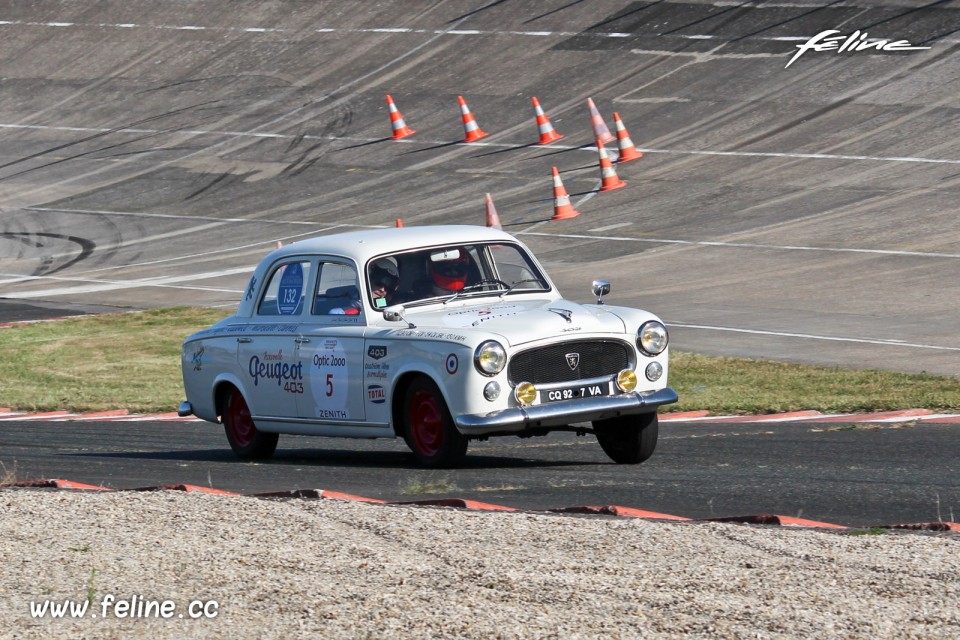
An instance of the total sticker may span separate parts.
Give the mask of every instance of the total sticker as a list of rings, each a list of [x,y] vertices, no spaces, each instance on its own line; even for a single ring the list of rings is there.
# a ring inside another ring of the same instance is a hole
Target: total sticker
[[[458,370],[459,362],[458,358],[456,354],[450,353],[446,358],[446,369],[447,373],[451,375],[455,374]]]

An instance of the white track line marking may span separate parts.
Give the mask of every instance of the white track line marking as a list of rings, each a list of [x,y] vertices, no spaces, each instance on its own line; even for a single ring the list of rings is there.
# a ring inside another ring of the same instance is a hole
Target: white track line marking
[[[785,152],[745,152],[723,151],[682,150],[643,148],[637,147],[638,150],[647,153],[657,153],[714,156],[749,157],[830,160],[857,161],[872,161],[918,163],[941,164],[960,164],[960,160],[952,159],[938,159],[917,157],[852,155]]]
[[[771,245],[751,243],[743,243],[704,241],[696,241],[608,236],[596,236],[581,234],[562,234],[526,231],[520,231],[514,235],[524,235],[576,239],[631,242],[659,244],[666,244],[751,249],[794,251],[807,251],[837,253],[856,253],[894,256],[956,259],[960,258],[960,254],[893,250],[797,246],[787,245]]]
[[[571,37],[580,35],[589,37],[619,39],[632,37],[636,34],[621,32],[595,32],[549,31],[456,29],[437,29],[398,27],[378,27],[356,28],[319,27],[312,29],[312,33],[323,34],[343,33],[366,34],[412,34],[470,36],[513,36],[536,37]],[[53,27],[96,28],[100,29],[109,28],[156,30],[181,30],[223,32],[292,34],[301,32],[295,29],[252,27],[210,27],[194,25],[151,25],[127,23],[114,24],[106,23],[41,22],[14,20],[0,20],[0,26]],[[804,41],[810,38],[799,38]]]
[[[5,293],[3,297],[21,299],[65,295],[73,295],[133,288],[148,287],[184,288],[220,292],[242,294],[240,290],[195,287],[173,286],[180,283],[249,273],[254,272],[254,267],[249,266],[195,274],[163,277],[124,281],[110,281],[87,279],[40,276],[12,276],[28,280],[49,280],[91,283],[86,286],[67,287],[34,291]],[[7,276],[11,274],[0,274],[0,276]]]
[[[857,343],[922,349],[960,352],[960,347],[951,347],[904,342],[899,340],[873,339],[830,336],[826,336],[811,334],[748,329],[729,327],[692,324],[680,322],[666,321],[667,327],[676,327],[705,330],[740,333],[778,337],[782,337],[808,339],[839,342]]]
[[[376,142],[383,141],[382,137],[373,138],[353,136],[327,136],[299,135],[249,131],[189,130],[163,130],[132,128],[77,127],[0,123],[0,129],[62,131],[82,133],[151,134],[209,135],[232,138],[295,139],[341,141],[353,143]],[[786,152],[757,152],[694,150],[637,147],[639,152],[655,154],[659,153],[681,155],[824,160],[884,162],[960,165],[960,160],[902,156],[876,156]],[[523,149],[530,145],[510,143],[498,143],[489,142],[457,143],[466,146]],[[429,146],[449,143],[448,140],[408,139],[391,142]],[[596,146],[567,145],[554,143],[545,147],[553,149],[579,150],[597,152]],[[178,162],[174,159],[166,164]]]
[[[628,222],[618,223],[592,229],[588,230],[591,232],[599,232],[608,231],[613,229],[620,228],[632,225],[634,223]]]
[[[22,210],[49,213],[65,213],[76,214],[156,218],[179,219],[200,221],[242,223],[260,223],[316,226],[323,226],[330,230],[345,226],[354,227],[367,227],[362,225],[337,224],[332,226],[327,223],[304,221],[282,220],[250,218],[233,218],[209,216],[198,216],[186,214],[169,214],[137,212],[57,208],[35,207],[26,207]]]
[[[715,41],[723,44],[732,38],[710,34],[670,34],[652,33],[568,31],[491,30],[473,29],[436,29],[401,27],[375,27],[357,28],[319,27],[313,29],[312,33],[323,34],[341,33],[374,34],[416,34],[464,36],[572,37],[577,36],[613,39],[621,39],[633,37],[658,37],[688,40]],[[0,26],[18,26],[63,28],[67,27],[80,28],[111,28],[155,30],[180,30],[251,33],[301,33],[295,29],[255,27],[212,27],[193,25],[152,25],[128,23],[116,23],[39,22],[16,20],[0,20]],[[804,36],[749,36],[749,40],[768,42],[802,42],[810,39],[811,35]],[[959,41],[951,39],[940,39],[939,43],[954,44]],[[793,51],[785,51],[784,56]]]
[[[97,273],[108,271],[176,262],[226,253],[241,251],[274,244],[279,240],[290,241],[306,236],[311,236],[343,228],[354,228],[369,229],[384,228],[385,225],[364,225],[342,224],[328,225],[321,223],[262,219],[237,219],[222,219],[232,222],[261,222],[269,224],[291,224],[311,226],[312,230],[301,233],[244,245],[238,245],[221,249],[154,260],[122,264],[87,270],[78,271],[75,277],[16,276],[0,273],[0,277],[7,277],[8,279],[0,281],[0,285],[16,283],[29,280],[52,280],[86,282],[103,282],[102,280],[84,279],[79,275]],[[101,215],[109,215],[143,217],[156,217],[182,219],[220,221],[220,218],[179,214],[160,214],[62,209],[51,209],[27,207],[23,210],[43,212],[56,212]],[[220,291],[216,289],[189,287],[178,288]]]

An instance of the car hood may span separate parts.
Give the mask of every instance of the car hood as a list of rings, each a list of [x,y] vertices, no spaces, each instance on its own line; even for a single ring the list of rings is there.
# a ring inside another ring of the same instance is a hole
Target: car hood
[[[442,328],[446,329],[477,330],[501,335],[511,347],[535,340],[566,335],[575,336],[579,334],[600,333],[623,334],[626,326],[619,316],[602,306],[594,305],[583,305],[564,300],[539,301],[492,301],[487,304],[478,304],[473,301],[466,306],[451,307],[440,310],[432,309],[407,314],[407,319],[416,324],[419,329]]]

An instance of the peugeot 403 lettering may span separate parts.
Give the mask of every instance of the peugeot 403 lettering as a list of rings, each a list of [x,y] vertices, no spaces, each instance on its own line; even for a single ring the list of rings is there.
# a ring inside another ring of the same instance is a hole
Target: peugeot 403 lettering
[[[302,240],[273,251],[257,266],[235,314],[185,339],[182,366],[186,397],[178,412],[223,425],[229,445],[240,458],[263,459],[274,454],[280,434],[404,439],[424,467],[454,466],[464,458],[470,441],[497,436],[536,436],[559,430],[594,433],[604,452],[616,463],[637,464],[652,456],[658,439],[658,407],[677,401],[677,394],[668,385],[668,332],[652,312],[608,304],[611,285],[601,279],[591,282],[595,303],[579,304],[564,299],[526,246],[508,233],[483,227],[439,226],[361,231]]]

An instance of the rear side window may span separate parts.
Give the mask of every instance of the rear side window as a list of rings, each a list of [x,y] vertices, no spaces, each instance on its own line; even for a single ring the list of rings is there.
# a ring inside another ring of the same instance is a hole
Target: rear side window
[[[263,297],[258,307],[257,314],[264,316],[296,316],[301,314],[307,283],[309,279],[311,265],[309,261],[294,261],[279,266],[270,277]]]
[[[362,311],[357,273],[354,267],[346,264],[330,262],[324,262],[319,265],[319,272],[317,284],[317,291],[314,299],[312,311],[313,315],[360,315]]]

